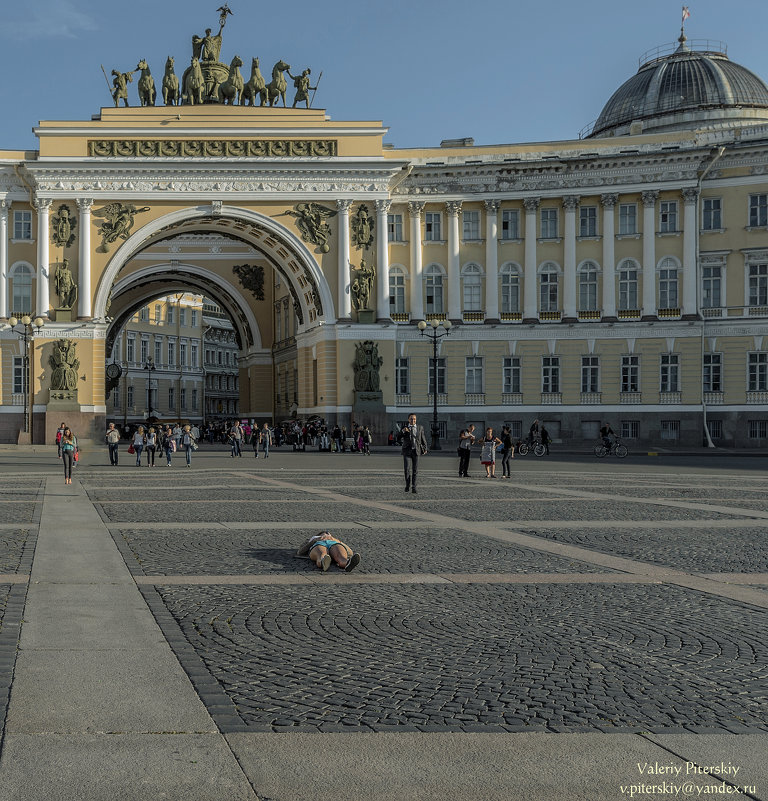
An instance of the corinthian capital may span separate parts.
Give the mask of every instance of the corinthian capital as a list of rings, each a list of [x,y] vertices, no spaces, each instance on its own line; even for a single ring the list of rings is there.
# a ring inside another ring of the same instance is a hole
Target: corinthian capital
[[[378,213],[383,214],[387,214],[391,206],[392,201],[388,199],[381,199],[375,201],[375,205]]]
[[[618,193],[606,193],[601,195],[600,199],[602,204],[604,208],[614,208],[618,201]]]
[[[659,190],[648,190],[643,192],[642,193],[642,202],[644,207],[654,207],[659,196]]]
[[[535,212],[538,210],[540,203],[540,198],[538,197],[523,198],[523,203],[524,207],[527,212]]]
[[[46,212],[52,207],[53,200],[49,198],[35,198],[33,202],[35,209],[39,212]]]
[[[445,203],[447,214],[450,216],[457,216],[461,210],[462,206],[462,201],[448,201]]]
[[[90,210],[94,202],[92,198],[78,198],[76,201],[81,214],[90,212]]]
[[[500,205],[500,201],[495,199],[486,199],[484,202],[485,209],[487,214],[495,214],[498,212]]]
[[[565,196],[562,200],[565,211],[575,211],[579,204],[580,198],[577,196]]]
[[[685,205],[696,204],[700,193],[698,188],[693,187],[683,189],[681,193],[683,197]]]
[[[350,208],[352,204],[352,201],[347,199],[337,199],[336,203],[338,211],[343,214],[348,213]]]
[[[408,201],[408,209],[410,217],[419,217],[423,212],[425,205],[425,201]]]

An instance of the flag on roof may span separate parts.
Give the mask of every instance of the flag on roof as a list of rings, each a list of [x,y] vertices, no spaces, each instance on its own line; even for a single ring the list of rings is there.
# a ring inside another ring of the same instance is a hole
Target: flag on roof
[[[683,5],[682,10],[682,21],[685,22],[690,16],[690,12],[688,7]]]

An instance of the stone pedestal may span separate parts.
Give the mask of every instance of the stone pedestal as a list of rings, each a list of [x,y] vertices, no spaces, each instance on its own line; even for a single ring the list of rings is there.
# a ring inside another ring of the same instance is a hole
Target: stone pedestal
[[[71,322],[74,320],[72,308],[54,308],[54,320],[57,322]]]
[[[374,445],[386,444],[388,432],[388,419],[382,391],[359,391],[355,390],[353,394],[352,421],[358,425],[368,426],[372,434]]]
[[[373,324],[376,320],[376,311],[371,309],[362,309],[352,313],[356,316],[357,322],[364,324]]]

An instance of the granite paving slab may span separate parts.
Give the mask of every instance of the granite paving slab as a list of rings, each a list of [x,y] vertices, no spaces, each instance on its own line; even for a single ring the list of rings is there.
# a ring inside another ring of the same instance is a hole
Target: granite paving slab
[[[699,727],[715,730],[768,731],[768,686],[764,683],[768,649],[768,623],[762,610],[670,585],[478,585],[273,586],[254,588],[212,586],[142,588],[162,628],[222,731],[329,732],[392,731],[631,731],[660,732]]]
[[[238,532],[194,530],[148,531],[142,529],[113,531],[113,536],[129,567],[143,575],[208,575],[265,575],[296,572],[318,574],[317,567],[309,560],[295,557],[296,548],[306,538],[319,532],[315,529],[297,527],[289,532],[265,528]],[[362,555],[362,561],[356,573],[398,574],[471,573],[603,573],[611,571],[584,563],[538,552],[459,530],[427,528],[416,525],[406,531],[378,527],[336,534]]]
[[[661,529],[645,526],[641,528],[580,528],[574,529],[544,528],[528,529],[524,527],[516,528],[522,533],[580,546],[603,552],[688,571],[712,573],[768,573],[768,527],[740,528],[708,528],[703,524],[697,528]]]

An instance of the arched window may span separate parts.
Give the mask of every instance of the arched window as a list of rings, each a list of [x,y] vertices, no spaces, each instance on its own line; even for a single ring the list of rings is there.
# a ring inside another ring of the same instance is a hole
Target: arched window
[[[482,311],[482,271],[479,265],[475,263],[469,263],[462,269],[463,299],[463,311]]]
[[[678,307],[678,264],[672,257],[665,257],[659,264],[658,272],[659,274],[659,309],[674,309]]]
[[[32,313],[32,283],[34,272],[32,267],[24,263],[18,263],[11,268],[9,275],[11,282],[11,314],[15,316]]]
[[[618,271],[619,283],[619,302],[618,306],[619,310],[636,310],[639,308],[638,303],[638,275],[639,271],[638,264],[631,259],[625,259],[619,265]]]
[[[598,311],[598,265],[591,261],[585,261],[579,268],[579,311]]]
[[[405,290],[406,281],[405,272],[403,268],[399,266],[392,266],[389,271],[390,313],[403,314],[406,312]]]
[[[430,264],[425,271],[425,279],[426,289],[425,296],[426,314],[444,314],[444,271],[438,264]]]
[[[512,263],[503,265],[500,269],[501,284],[500,313],[513,313],[520,312],[520,267]]]
[[[545,262],[540,269],[540,312],[554,312],[559,310],[558,286],[559,276],[559,270],[557,266],[554,262]]]

